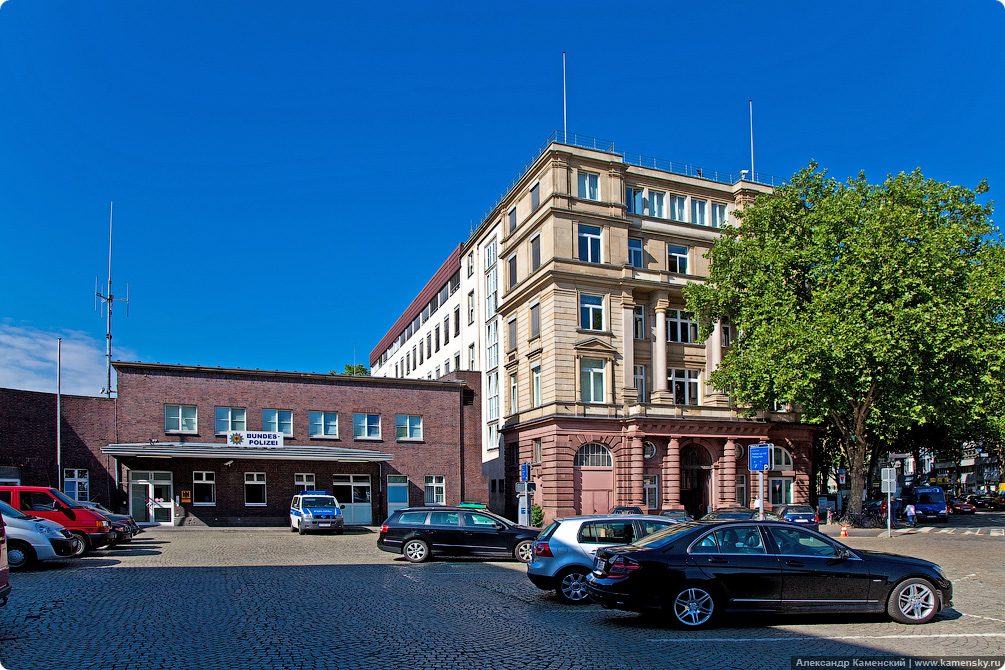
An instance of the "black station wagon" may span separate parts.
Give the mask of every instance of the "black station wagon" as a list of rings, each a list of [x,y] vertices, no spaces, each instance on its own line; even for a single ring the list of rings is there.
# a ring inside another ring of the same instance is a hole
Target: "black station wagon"
[[[408,561],[416,563],[425,561],[432,555],[468,555],[509,556],[526,563],[532,559],[532,544],[541,529],[517,525],[488,511],[461,507],[422,507],[397,510],[381,526],[377,544],[380,550],[402,554]]]

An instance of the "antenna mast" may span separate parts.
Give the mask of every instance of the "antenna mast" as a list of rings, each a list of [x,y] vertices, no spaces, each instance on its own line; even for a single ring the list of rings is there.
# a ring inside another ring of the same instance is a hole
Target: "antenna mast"
[[[106,353],[107,375],[106,387],[101,392],[111,399],[112,388],[111,343],[112,339],[111,330],[111,320],[113,304],[116,300],[112,293],[111,264],[112,236],[112,223],[113,203],[110,203],[109,232],[108,271],[107,294],[102,294],[98,288],[98,281],[96,277],[95,298],[95,309],[98,310],[98,301],[102,301],[106,314]],[[126,314],[128,318],[129,289],[126,285],[126,298],[117,300],[126,303]]]

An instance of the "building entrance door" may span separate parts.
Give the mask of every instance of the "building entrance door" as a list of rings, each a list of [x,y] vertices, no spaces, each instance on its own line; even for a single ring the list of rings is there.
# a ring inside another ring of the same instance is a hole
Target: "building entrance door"
[[[151,472],[131,471],[129,477],[129,512],[138,523],[168,524],[173,525],[174,517],[173,480],[171,472]]]
[[[711,459],[703,448],[687,445],[681,450],[681,485],[680,500],[686,511],[693,517],[697,519],[712,511],[710,506],[711,494],[711,478],[712,464]]]
[[[340,504],[344,504],[345,523],[357,525],[372,525],[371,481],[369,475],[333,475],[333,494]]]
[[[387,475],[387,515],[389,516],[396,510],[408,507],[408,478],[404,475]]]

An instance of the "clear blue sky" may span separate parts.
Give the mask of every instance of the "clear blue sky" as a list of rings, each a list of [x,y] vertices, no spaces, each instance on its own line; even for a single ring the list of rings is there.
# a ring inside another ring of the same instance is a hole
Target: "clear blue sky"
[[[9,0],[0,4],[0,318],[0,387],[55,390],[55,337],[64,336],[64,391],[96,395],[104,384],[104,322],[94,311],[94,281],[106,281],[109,203],[114,200],[113,291],[119,297],[130,284],[130,317],[118,306],[113,317],[113,358],[143,361],[323,372],[362,361],[433,272],[478,221],[550,133],[562,126],[562,51],[567,51],[568,131],[614,140],[619,149],[730,172],[750,164],[748,100],[754,100],[755,168],[785,178],[813,159],[841,180],[864,170],[871,180],[920,167],[928,177],[972,187],[986,177],[997,200],[1005,185],[1002,109],[1005,102],[1005,6],[997,0],[794,2],[345,3],[341,2],[69,2]]]

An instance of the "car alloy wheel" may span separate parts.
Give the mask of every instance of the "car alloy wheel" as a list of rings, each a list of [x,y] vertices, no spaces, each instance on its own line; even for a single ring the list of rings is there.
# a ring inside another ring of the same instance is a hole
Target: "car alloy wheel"
[[[936,605],[936,596],[932,586],[928,581],[921,579],[909,579],[899,585],[892,591],[888,604],[888,614],[896,621],[908,624],[919,624],[926,623],[935,617],[937,612]]]
[[[72,547],[71,557],[79,557],[88,551],[89,546],[86,536],[82,533],[77,531],[73,531],[73,535],[77,541]]]
[[[22,569],[32,564],[36,558],[35,553],[31,546],[20,542],[13,541],[9,543],[7,556],[10,569],[15,570]]]
[[[673,612],[675,620],[681,624],[690,628],[697,628],[705,625],[711,620],[715,610],[715,601],[709,592],[699,587],[686,587],[679,592],[673,602]]]
[[[586,587],[586,581],[587,573],[581,569],[572,569],[562,574],[557,591],[557,594],[560,600],[567,603],[574,604],[586,602],[588,598]]]
[[[408,561],[415,563],[423,562],[429,557],[429,549],[425,542],[418,540],[410,540],[403,545],[403,554]]]
[[[524,563],[530,563],[533,558],[533,543],[529,540],[524,540],[517,544],[514,550],[514,555],[516,559]]]

